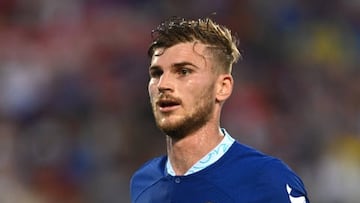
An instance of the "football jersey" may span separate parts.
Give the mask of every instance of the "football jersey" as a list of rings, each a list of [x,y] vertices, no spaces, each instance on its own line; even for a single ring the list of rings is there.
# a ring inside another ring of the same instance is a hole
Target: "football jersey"
[[[262,153],[252,148],[235,141],[222,157],[212,164],[201,170],[186,176],[173,176],[168,174],[166,168],[167,156],[158,157],[144,164],[139,170],[135,172],[131,180],[130,186],[131,198],[132,203],[309,203],[306,191],[303,183],[299,177],[284,163],[280,160]]]

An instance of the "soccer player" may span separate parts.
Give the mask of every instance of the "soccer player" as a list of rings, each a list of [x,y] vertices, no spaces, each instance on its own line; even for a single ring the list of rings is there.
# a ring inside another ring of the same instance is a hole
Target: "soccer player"
[[[153,41],[148,51],[151,62],[149,69],[150,80],[148,85],[148,89],[153,112],[158,128],[165,134],[167,143],[167,155],[155,158],[144,164],[139,170],[135,172],[131,180],[131,199],[133,203],[279,203],[308,203],[307,193],[301,180],[285,163],[278,159],[264,154],[233,139],[229,133],[220,126],[220,117],[222,106],[232,93],[233,85],[233,78],[231,74],[232,66],[239,58],[240,54],[237,48],[237,40],[225,26],[217,24],[209,18],[193,20],[174,17],[161,23],[153,32]]]

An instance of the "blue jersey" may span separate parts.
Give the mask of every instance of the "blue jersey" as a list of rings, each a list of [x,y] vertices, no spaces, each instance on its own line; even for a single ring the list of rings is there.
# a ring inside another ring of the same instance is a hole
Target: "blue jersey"
[[[156,158],[144,164],[133,176],[131,180],[131,195],[132,203],[309,203],[306,191],[300,178],[286,165],[280,160],[262,153],[254,149],[236,142],[235,142],[225,154],[216,162],[204,169],[195,173],[185,176],[172,176],[167,173],[165,168],[167,157],[164,156]]]

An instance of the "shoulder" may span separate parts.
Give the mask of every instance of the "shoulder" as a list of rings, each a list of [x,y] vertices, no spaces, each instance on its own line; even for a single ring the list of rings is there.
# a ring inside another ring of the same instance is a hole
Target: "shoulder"
[[[298,175],[284,162],[278,158],[268,155],[248,146],[235,142],[232,148],[232,154],[230,159],[231,163],[237,163],[235,167],[241,168],[239,171],[248,175],[251,179],[257,192],[262,195],[264,199],[272,199],[272,202],[284,202],[289,201],[289,199],[298,197],[307,199],[307,193],[304,184]]]
[[[237,176],[241,178],[245,176],[252,179],[254,181],[268,182],[270,183],[282,181],[282,182],[286,183],[287,179],[299,179],[292,169],[281,160],[275,157],[266,154],[246,145],[242,144],[238,142],[234,142],[233,144],[226,154],[213,166],[209,167],[209,169],[214,168],[213,172],[217,173],[218,169],[225,170],[228,174],[233,176]]]
[[[272,164],[279,164],[283,166],[281,161],[278,159],[274,157],[268,155],[256,149],[251,147],[235,141],[229,150],[229,153],[226,154],[226,159],[230,162],[237,167],[239,167],[236,165],[240,165],[244,166],[240,168],[247,169],[251,169],[252,173],[253,172],[263,171],[261,169],[265,168],[265,165]]]
[[[154,184],[158,181],[163,177],[165,176],[165,165],[167,158],[166,156],[161,156],[148,161],[144,164],[135,172],[131,178],[130,183],[130,187],[131,197],[135,197],[142,193],[147,188]]]
[[[305,202],[303,203],[309,202],[304,184],[299,176],[287,165],[282,161],[276,158],[271,158],[268,162],[264,164],[264,167],[259,169],[259,182],[261,186],[259,189],[263,194],[275,200],[274,202],[280,202],[288,200],[291,202]]]
[[[249,146],[242,144],[238,142],[234,142],[233,146],[231,148],[229,155],[229,160],[237,162],[241,162],[242,164],[247,163],[246,167],[253,167],[254,170],[259,173],[261,173],[257,175],[266,174],[273,173],[286,172],[293,173],[293,172],[288,165],[278,158],[269,155]]]
[[[264,187],[263,190],[268,191],[274,194],[276,194],[280,197],[288,198],[295,197],[299,197],[306,198],[307,194],[305,187],[300,177],[286,164],[282,161],[276,158],[272,158],[270,162],[269,160],[260,171],[261,182]]]

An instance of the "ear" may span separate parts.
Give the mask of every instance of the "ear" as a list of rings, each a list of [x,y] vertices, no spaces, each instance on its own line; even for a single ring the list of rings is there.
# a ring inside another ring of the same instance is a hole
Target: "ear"
[[[216,101],[221,103],[223,102],[230,97],[231,94],[233,89],[233,77],[229,74],[222,74],[220,75],[219,75],[216,86]]]

